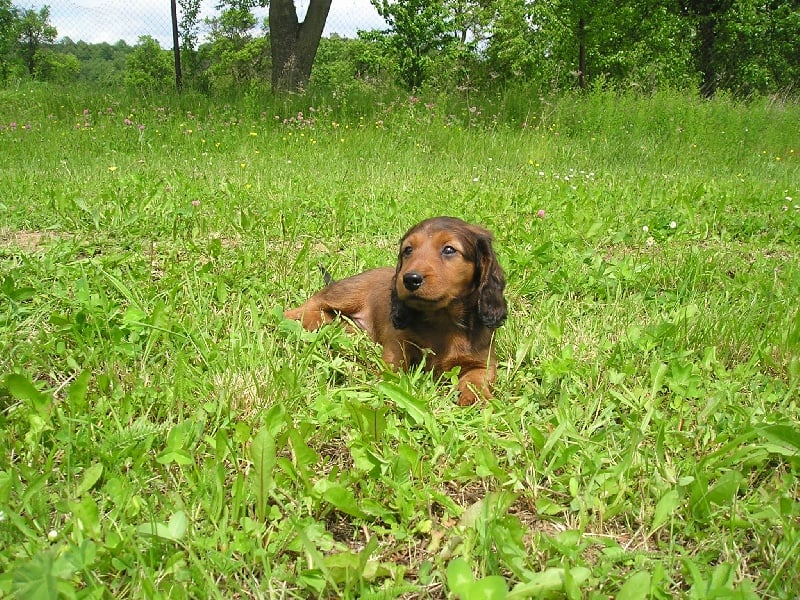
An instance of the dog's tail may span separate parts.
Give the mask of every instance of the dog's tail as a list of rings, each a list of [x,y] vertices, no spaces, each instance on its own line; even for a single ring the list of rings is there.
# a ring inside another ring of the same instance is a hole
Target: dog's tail
[[[319,269],[323,277],[324,282],[326,286],[332,284],[335,280],[325,267],[319,264]]]

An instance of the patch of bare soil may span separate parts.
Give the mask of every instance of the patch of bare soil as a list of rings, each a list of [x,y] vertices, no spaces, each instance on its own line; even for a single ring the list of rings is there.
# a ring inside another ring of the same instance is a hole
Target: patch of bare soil
[[[38,251],[52,239],[57,236],[51,232],[35,231],[14,231],[0,230],[0,248],[16,248],[27,253],[33,253]]]

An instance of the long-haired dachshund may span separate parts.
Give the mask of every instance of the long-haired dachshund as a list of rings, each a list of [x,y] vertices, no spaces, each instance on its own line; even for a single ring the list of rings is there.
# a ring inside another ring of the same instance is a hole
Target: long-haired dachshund
[[[340,316],[346,317],[382,346],[383,361],[397,368],[407,368],[422,363],[437,376],[459,366],[459,405],[471,405],[479,396],[491,398],[490,387],[496,375],[496,361],[492,343],[494,330],[502,325],[507,315],[507,305],[503,293],[505,285],[504,274],[493,251],[491,232],[453,217],[437,217],[420,222],[402,237],[397,266],[373,269],[330,284],[297,308],[286,311],[285,317],[301,321],[305,329],[314,330]]]

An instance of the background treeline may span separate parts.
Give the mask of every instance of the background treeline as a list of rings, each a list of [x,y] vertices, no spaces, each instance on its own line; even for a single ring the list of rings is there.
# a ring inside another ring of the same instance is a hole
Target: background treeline
[[[355,40],[332,36],[321,41],[309,86],[342,93],[351,88],[402,87],[410,90],[425,88],[477,90],[508,84],[521,84],[535,92],[580,88],[638,89],[646,92],[665,87],[694,90],[710,96],[720,89],[738,96],[762,94],[794,94],[800,77],[800,2],[796,0],[414,0],[372,0],[388,25],[386,30],[360,32]],[[0,0],[0,80],[28,77],[51,81],[156,88],[174,85],[174,56],[150,36],[142,36],[134,46],[125,42],[92,44],[58,37],[46,7],[38,11],[16,7],[8,0]],[[221,0],[218,15],[200,22],[186,7],[193,3],[186,0],[181,23],[184,86],[207,92],[269,88],[271,66],[269,23],[259,23],[251,9],[262,1]]]

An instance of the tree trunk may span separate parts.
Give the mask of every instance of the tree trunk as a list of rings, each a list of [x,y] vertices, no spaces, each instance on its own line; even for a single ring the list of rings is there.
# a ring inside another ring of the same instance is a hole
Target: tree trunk
[[[697,59],[698,63],[697,66],[701,76],[701,81],[700,90],[704,97],[710,98],[715,94],[716,88],[715,63],[715,19],[713,15],[709,15],[700,17],[699,30],[699,45]]]
[[[578,40],[579,44],[578,57],[578,80],[579,88],[583,90],[586,86],[585,76],[586,72],[586,28],[584,16],[580,16],[578,24]]]
[[[311,0],[304,21],[299,23],[293,0],[271,0],[269,7],[269,20],[272,63],[272,84],[273,92],[296,92],[304,89],[308,82],[315,57],[330,8],[332,0]]]

